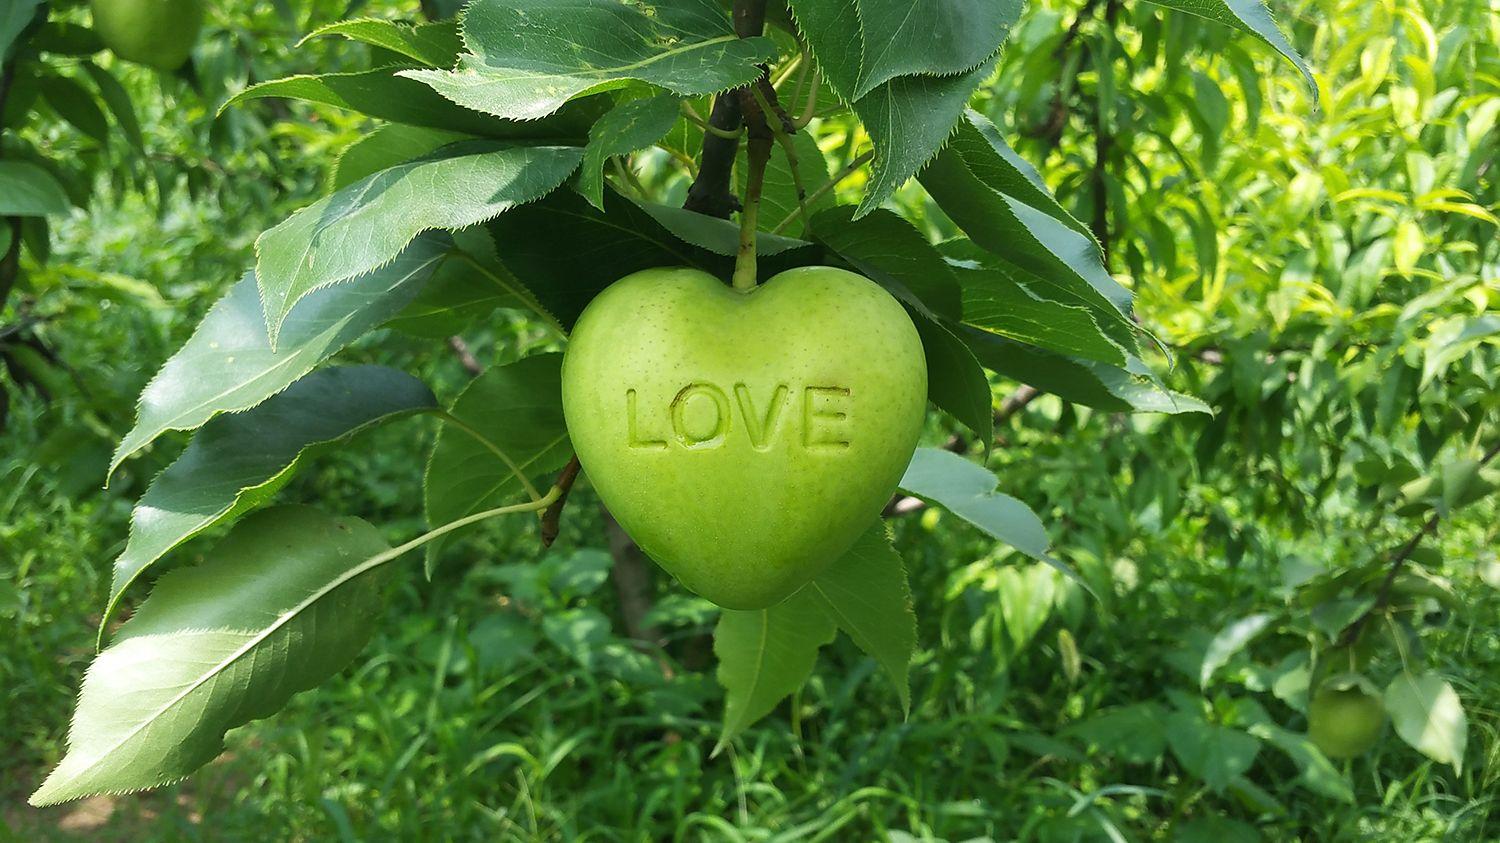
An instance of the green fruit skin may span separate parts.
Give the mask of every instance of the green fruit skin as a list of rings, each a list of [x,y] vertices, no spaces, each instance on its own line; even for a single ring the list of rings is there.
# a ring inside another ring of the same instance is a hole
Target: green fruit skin
[[[1352,758],[1366,753],[1376,744],[1384,727],[1386,716],[1381,699],[1367,694],[1357,686],[1345,689],[1323,688],[1316,693],[1309,707],[1309,738],[1328,758],[1339,759]]]
[[[619,280],[590,302],[574,328],[562,367],[564,415],[580,462],[608,509],[637,544],[688,588],[723,608],[762,609],[788,597],[839,557],[880,514],[914,452],[926,409],[927,373],[922,343],[907,313],[890,295],[868,279],[837,268],[805,267],[781,273],[748,292],[735,291],[702,271],[678,268],[644,270]]]
[[[177,70],[186,63],[196,42],[204,19],[205,9],[203,0],[91,0],[93,27],[105,45],[120,58],[168,72]]]

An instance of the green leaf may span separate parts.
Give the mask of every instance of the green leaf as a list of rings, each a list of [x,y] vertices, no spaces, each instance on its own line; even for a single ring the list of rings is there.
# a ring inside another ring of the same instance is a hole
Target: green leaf
[[[905,714],[910,713],[909,665],[917,643],[916,620],[906,573],[900,556],[891,545],[888,526],[879,522],[863,534],[849,551],[811,582],[806,590],[862,651],[874,658],[895,684]]]
[[[303,38],[298,47],[315,38],[337,35],[385,49],[435,68],[450,68],[455,64],[462,49],[457,20],[446,20],[415,25],[380,19],[365,18],[340,21],[320,27]]]
[[[335,164],[330,184],[335,192],[386,169],[429,155],[444,146],[471,138],[461,133],[394,123],[388,123],[377,127],[344,149]]]
[[[1239,730],[1206,722],[1198,713],[1178,711],[1166,717],[1168,744],[1173,754],[1184,767],[1216,793],[1222,793],[1232,780],[1249,769],[1260,749],[1260,742],[1254,737]]]
[[[953,76],[905,76],[887,82],[852,104],[852,109],[860,119],[874,146],[875,157],[870,181],[855,216],[863,216],[876,208],[932,160],[942,147],[967,107],[971,94],[991,73],[994,65],[991,61],[970,72]]]
[[[1086,308],[1045,298],[1032,291],[1037,287],[1045,289],[1045,285],[1037,284],[1034,276],[1018,267],[1008,266],[996,262],[993,266],[963,265],[954,267],[952,273],[962,290],[963,322],[988,332],[1053,351],[1120,366],[1126,363],[1125,353],[1100,328],[1092,313]]]
[[[500,120],[457,106],[419,82],[396,75],[392,68],[383,68],[369,71],[315,75],[299,75],[253,85],[230,98],[219,108],[220,113],[234,105],[260,98],[289,98],[357,112],[380,120],[500,139],[528,139],[581,140],[595,115],[593,106],[565,110],[549,120],[520,123]]]
[[[801,687],[811,673],[819,649],[833,640],[838,627],[809,589],[804,588],[783,602],[766,609],[749,611],[723,610],[714,633],[714,652],[718,660],[717,679],[726,691],[724,725],[715,752],[773,709],[780,701]]]
[[[819,213],[813,218],[812,227],[816,238],[863,274],[880,284],[898,298],[927,315],[958,321],[963,313],[960,289],[951,268],[929,241],[907,221],[891,211],[880,209],[856,220],[853,207],[839,206]]]
[[[1206,688],[1214,673],[1225,664],[1268,626],[1274,618],[1271,614],[1259,613],[1242,618],[1231,623],[1218,632],[1210,642],[1204,655],[1200,671],[1200,686]]]
[[[1274,49],[1294,64],[1304,77],[1316,107],[1318,103],[1318,88],[1309,66],[1278,28],[1269,11],[1261,0],[1148,0],[1156,5],[1188,13],[1232,28],[1251,35]]]
[[[387,327],[426,338],[442,340],[463,332],[498,309],[504,308],[531,312],[561,335],[565,334],[556,321],[500,261],[492,235],[485,227],[473,227],[452,233],[456,248],[452,259],[443,262],[415,299],[387,323]]]
[[[437,406],[427,385],[405,373],[377,365],[323,368],[302,378],[283,392],[246,411],[218,416],[206,424],[178,459],[154,479],[133,510],[127,546],[114,563],[110,594],[100,625],[101,638],[126,589],[149,567],[177,546],[214,525],[235,518],[269,500],[290,479],[298,463],[325,447],[389,418]]]
[[[502,0],[475,0],[465,11],[462,34],[469,53],[460,57],[456,70],[409,70],[400,75],[421,81],[460,105],[507,119],[529,120],[549,115],[572,98],[621,87],[635,80],[687,96],[714,93],[751,82],[761,73],[757,65],[774,60],[777,48],[769,38],[738,39],[722,9],[712,0],[675,0],[668,2],[601,0],[533,0],[521,6]]]
[[[579,192],[596,207],[603,209],[603,169],[609,157],[627,154],[654,144],[671,130],[679,116],[678,98],[659,95],[620,101],[590,129],[579,179]]]
[[[88,669],[70,730],[68,754],[29,800],[34,806],[50,805],[94,794],[130,792],[177,782],[222,752],[225,731],[279,710],[292,695],[331,678],[354,658],[373,632],[381,607],[381,578],[372,571],[388,547],[374,527],[355,518],[337,519],[303,506],[270,509],[243,520],[200,566],[169,573]]]
[[[257,273],[271,340],[275,346],[283,320],[298,301],[311,292],[376,269],[397,256],[417,234],[433,229],[457,229],[488,220],[520,204],[540,198],[561,184],[577,167],[582,153],[575,147],[515,146],[493,141],[471,141],[450,146],[422,159],[382,171],[307,206],[257,239]]]
[[[70,211],[71,205],[61,184],[46,170],[29,162],[9,160],[0,160],[0,216],[32,216],[65,215]]]
[[[1450,684],[1439,675],[1428,673],[1418,677],[1404,671],[1392,681],[1385,691],[1385,707],[1399,736],[1412,747],[1437,762],[1451,765],[1457,773],[1461,771],[1468,735],[1466,715],[1459,697]]]
[[[826,80],[845,102],[856,101],[895,77],[917,74],[948,76],[970,71],[996,54],[1023,9],[1020,0],[791,0],[790,6]]]
[[[966,111],[949,142],[960,154],[964,161],[978,179],[991,188],[1047,214],[1092,241],[1093,235],[1089,228],[1060,205],[1035,168],[1012,149],[994,124],[982,114],[971,109]]]
[[[790,237],[807,237],[799,211],[797,184],[784,146],[778,143],[774,148],[764,174],[758,226],[763,230],[771,230],[790,216],[791,221],[781,232]],[[803,131],[790,136],[804,190],[814,192],[830,178],[828,163],[811,132]],[[735,170],[736,195],[744,196],[748,171],[748,147],[742,147],[738,155]],[[808,215],[836,204],[837,198],[832,190],[808,203]]]
[[[1025,554],[1050,565],[1075,581],[1082,582],[1073,570],[1049,554],[1050,541],[1040,520],[1030,508],[1015,498],[996,491],[999,479],[983,467],[955,453],[936,448],[918,448],[898,486],[908,493],[933,502],[975,525],[986,533]]]
[[[221,412],[235,412],[255,406],[295,382],[348,343],[384,322],[411,301],[452,247],[448,236],[422,237],[388,265],[348,283],[318,291],[307,297],[285,320],[277,349],[271,350],[254,273],[249,273],[212,307],[188,342],[164,364],[141,394],[136,424],[120,443],[109,467],[111,475],[119,464],[169,430],[192,430]]]
[[[1247,730],[1253,735],[1272,745],[1292,759],[1300,771],[1297,781],[1299,785],[1312,791],[1346,803],[1354,803],[1355,795],[1348,779],[1312,742],[1306,735],[1293,732],[1269,722],[1253,723]]]
[[[994,416],[992,391],[986,373],[966,344],[944,325],[918,312],[913,314],[913,319],[923,343],[929,376],[928,397],[931,402],[969,428],[987,448],[994,438]]]
[[[38,84],[41,95],[54,110],[68,123],[103,146],[107,146],[110,139],[108,122],[102,110],[90,92],[80,82],[70,77],[50,74],[41,77]]]
[[[987,369],[1053,394],[1065,400],[1112,412],[1212,413],[1211,409],[1199,399],[1165,389],[1146,377],[1149,372],[1132,357],[1127,363],[1131,369],[1123,369],[1096,362],[1061,355],[975,329],[965,329],[960,334],[982,365]]]
[[[1042,562],[1022,567],[1005,567],[996,572],[996,584],[1001,606],[1001,615],[1015,652],[1023,650],[1041,629],[1051,615],[1058,585],[1057,572]]]
[[[11,49],[20,33],[30,24],[43,0],[14,0],[0,7],[0,62],[8,61]]]
[[[1136,350],[1136,327],[1129,315],[1131,296],[1105,269],[1096,242],[1049,215],[1004,193],[981,179],[986,166],[993,163],[993,156],[985,150],[975,161],[964,145],[945,148],[918,176],[930,195],[975,244],[1004,261],[1026,270],[1037,294],[1058,302],[1087,308],[1104,331],[1127,353]]]
[[[1164,713],[1158,704],[1147,702],[1103,711],[1094,717],[1067,729],[1065,735],[1076,737],[1131,764],[1149,764],[1158,760],[1166,748],[1166,728],[1164,724]]]
[[[532,477],[560,469],[572,456],[561,405],[561,353],[532,355],[509,365],[492,367],[471,381],[447,411],[452,420],[440,431],[427,465],[424,482],[425,511],[430,526],[438,526],[505,503],[526,491]],[[428,545],[427,565],[430,574],[443,542],[437,540]]]
[[[115,121],[131,146],[139,152],[144,152],[144,139],[133,104],[127,92],[114,75],[90,61],[84,61],[82,66],[99,91],[101,98],[113,116]]]
[[[685,243],[728,257],[733,257],[738,251],[739,227],[735,222],[677,207],[638,200],[637,205],[674,236]],[[756,248],[758,256],[771,256],[810,245],[807,241],[756,231]]]

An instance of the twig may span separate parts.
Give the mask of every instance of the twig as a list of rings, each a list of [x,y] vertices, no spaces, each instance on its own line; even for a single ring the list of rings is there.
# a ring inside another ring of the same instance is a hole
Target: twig
[[[457,335],[448,337],[448,345],[458,359],[463,368],[473,376],[477,376],[483,373],[483,367],[473,354],[463,339]]]
[[[827,182],[808,195],[806,199],[806,205],[813,205],[845,179],[867,163],[873,158],[873,151],[868,151],[858,156],[838,172]],[[771,234],[780,234],[797,218],[798,212],[794,211],[771,229]]]
[[[1388,571],[1379,588],[1375,602],[1345,629],[1338,642],[1340,646],[1348,646],[1356,642],[1370,618],[1384,610],[1388,605],[1391,591],[1398,576],[1407,561],[1425,537],[1435,533],[1440,520],[1440,513],[1435,511],[1393,556]],[[1500,442],[1496,442],[1480,459],[1477,467],[1482,467],[1500,454]]]
[[[576,454],[563,469],[554,485],[560,492],[558,496],[544,512],[541,518],[541,536],[543,547],[551,547],[560,532],[560,517],[569,495],[579,473],[581,466]]]
[[[698,172],[688,190],[683,208],[700,213],[726,219],[736,210],[738,203],[731,189],[732,172],[739,145],[738,136],[732,139],[713,133],[705,133]],[[737,133],[742,122],[739,88],[716,96],[707,123],[722,132]],[[735,0],[732,14],[736,33],[741,39],[762,35],[767,0]]]

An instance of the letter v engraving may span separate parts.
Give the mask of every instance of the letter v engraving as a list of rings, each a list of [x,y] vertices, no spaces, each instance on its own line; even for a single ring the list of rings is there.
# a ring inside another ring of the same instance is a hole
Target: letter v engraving
[[[790,390],[786,384],[778,384],[773,392],[766,410],[763,416],[756,412],[750,391],[745,383],[736,383],[733,390],[753,448],[759,451],[769,450]]]

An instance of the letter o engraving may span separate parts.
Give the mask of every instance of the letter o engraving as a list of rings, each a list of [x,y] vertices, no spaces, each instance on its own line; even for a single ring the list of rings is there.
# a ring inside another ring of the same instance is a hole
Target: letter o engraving
[[[730,428],[731,408],[727,394],[720,388],[710,383],[696,382],[688,385],[678,392],[670,406],[670,415],[673,434],[679,443],[687,449],[706,449],[720,447],[724,442]],[[710,400],[714,409],[714,419],[709,431],[690,430],[687,415],[687,404],[696,396],[701,396]]]

